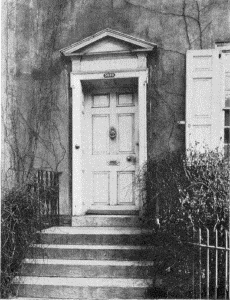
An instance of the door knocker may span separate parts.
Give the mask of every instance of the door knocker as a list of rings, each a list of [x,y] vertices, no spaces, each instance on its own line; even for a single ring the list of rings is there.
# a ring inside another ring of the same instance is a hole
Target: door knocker
[[[110,127],[109,134],[110,139],[112,140],[116,139],[117,133],[115,128],[114,127]]]

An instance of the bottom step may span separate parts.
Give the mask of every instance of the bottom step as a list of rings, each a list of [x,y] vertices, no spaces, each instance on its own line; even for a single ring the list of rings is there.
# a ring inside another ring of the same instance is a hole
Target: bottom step
[[[22,277],[20,278],[16,278],[15,281],[17,293],[19,297],[28,296],[26,297],[55,298],[62,298],[67,299],[76,297],[80,299],[117,299],[115,298],[125,299],[145,298],[148,288],[152,281],[143,279],[127,279],[93,278],[84,278],[40,277]],[[18,286],[17,283],[21,283]]]
[[[23,297],[19,297],[17,298],[9,298],[6,300],[66,300],[67,298],[31,298]],[[152,300],[154,299],[142,298],[137,298],[139,299],[135,298],[129,299],[114,298],[113,300],[143,300],[141,299],[146,300]],[[100,300],[102,299],[93,298],[89,299],[75,298],[69,298],[67,299],[70,300]],[[166,300],[164,299],[156,298],[158,299],[156,300]],[[173,300],[179,300],[177,299],[170,299]],[[189,300],[195,300],[193,299],[186,299]]]

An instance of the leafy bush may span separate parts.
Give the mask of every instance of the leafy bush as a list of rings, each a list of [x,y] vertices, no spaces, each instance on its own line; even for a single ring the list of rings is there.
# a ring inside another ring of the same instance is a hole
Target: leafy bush
[[[4,298],[12,296],[12,281],[15,276],[19,274],[23,259],[24,259],[29,247],[36,239],[36,234],[37,230],[43,228],[42,220],[41,217],[43,209],[41,206],[44,201],[41,201],[38,195],[34,190],[33,185],[29,184],[26,184],[21,187],[13,188],[4,194],[2,204],[2,230],[1,234],[2,242],[2,255],[1,260],[2,264],[1,277],[1,296]]]
[[[194,296],[194,286],[192,282],[192,271],[196,278],[198,271],[198,251],[190,244],[198,241],[194,239],[198,236],[198,228],[202,228],[206,233],[206,229],[210,229],[210,242],[212,245],[215,241],[215,235],[213,231],[218,230],[219,234],[219,245],[224,244],[224,231],[229,229],[229,166],[222,155],[217,151],[206,151],[200,154],[193,149],[186,156],[179,153],[167,153],[163,158],[148,160],[140,180],[143,203],[143,221],[146,226],[152,228],[153,232],[152,240],[154,241],[155,250],[151,258],[155,263],[153,270],[152,268],[153,287],[151,296],[160,297],[163,290],[165,296],[185,298]],[[210,256],[210,270],[212,271],[214,256]],[[224,257],[220,257],[219,264]]]

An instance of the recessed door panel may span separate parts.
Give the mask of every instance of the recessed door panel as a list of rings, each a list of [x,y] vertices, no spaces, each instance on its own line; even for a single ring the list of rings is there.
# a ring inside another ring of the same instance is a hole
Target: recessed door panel
[[[134,172],[126,172],[122,171],[117,173],[117,178],[118,190],[117,188],[118,194],[118,204],[124,205],[129,204],[134,204]]]
[[[119,138],[119,142],[118,140],[119,146],[119,152],[133,153],[134,139],[134,114],[118,114],[118,120]]]
[[[92,140],[93,150],[93,154],[108,154],[109,152],[109,140],[108,136],[109,126],[109,115],[92,115],[92,123],[93,131]]]
[[[211,117],[212,89],[212,81],[210,78],[206,79],[202,79],[198,78],[200,79],[194,79],[194,103],[193,107],[194,111],[194,117],[198,118],[201,117]]]
[[[93,95],[92,100],[93,100],[92,102],[92,106],[96,108],[97,107],[109,107],[110,105],[110,99],[109,94],[101,94],[97,95]]]
[[[194,125],[193,128],[194,134],[194,138],[198,140],[199,142],[198,146],[197,144],[197,150],[200,146],[201,148],[206,145],[209,146],[211,145],[211,126],[209,125]],[[193,142],[195,145],[195,140]]]
[[[134,99],[134,95],[132,94],[124,93],[126,94],[118,94],[117,97],[117,105],[120,106],[130,106],[135,105]]]
[[[109,205],[109,172],[93,172],[93,204],[98,204]]]

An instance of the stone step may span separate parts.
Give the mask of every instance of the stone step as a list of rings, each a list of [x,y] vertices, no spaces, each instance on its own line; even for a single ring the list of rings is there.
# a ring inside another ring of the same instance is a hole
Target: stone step
[[[148,291],[152,281],[148,278],[154,265],[150,261],[153,251],[153,247],[149,246],[151,239],[151,231],[139,229],[140,221],[137,216],[132,216],[122,215],[118,216],[98,215],[89,215],[82,217],[78,217],[73,220],[74,227],[54,227],[46,229],[39,233],[37,243],[32,246],[24,262],[20,278],[16,277],[14,285],[18,292],[18,297],[36,298],[68,299],[72,298],[77,299],[93,300],[100,299],[143,299],[149,295]]]
[[[37,298],[32,297],[34,298],[28,297],[19,297],[15,298],[8,298],[8,300],[17,300],[15,299],[20,300],[66,300],[66,298],[39,298],[35,297]],[[94,298],[88,299],[84,298],[68,298],[68,300],[100,300],[102,299]],[[148,300],[152,300],[154,299],[140,298],[134,298],[136,299],[127,299],[129,300],[142,300],[140,299]],[[113,298],[113,300],[128,300],[126,299],[128,298],[124,299]],[[159,300],[165,300],[163,299],[156,299]],[[173,300],[179,300],[177,299],[170,299]],[[186,299],[189,300],[195,300],[193,299]]]
[[[18,296],[23,297],[62,298],[68,299],[69,298],[90,299],[112,299],[116,298],[125,299],[142,298],[146,296],[146,291],[152,282],[151,280],[143,279],[97,278],[83,278],[49,277],[40,277],[32,276],[34,277],[21,276],[20,278],[16,277],[14,283],[15,283],[15,287],[18,291]]]
[[[74,260],[52,259],[25,259],[21,271],[21,275],[26,276],[34,276],[75,277],[84,277],[91,278],[89,277],[104,278],[146,278],[149,276],[151,268],[153,267],[153,262],[126,261],[119,261],[109,260],[105,261],[95,260]]]
[[[38,258],[42,259],[46,258],[53,259],[66,259],[89,260],[143,260],[143,259],[147,260],[151,255],[153,251],[153,247],[142,246],[126,245],[128,246],[122,245],[75,245],[53,244],[34,244],[30,249],[28,253],[26,258]]]
[[[125,206],[119,206],[119,208],[116,206],[109,206],[111,207],[105,206],[96,206],[98,207],[94,209],[92,208],[88,210],[87,211],[87,215],[113,215],[117,216],[122,215],[134,215],[138,216],[139,214],[139,209],[136,207],[132,207],[124,205]]]
[[[67,298],[41,298],[35,297],[37,298],[25,297],[18,297],[16,298],[8,298],[8,300],[66,300]],[[135,298],[129,299],[128,298],[124,299],[118,298],[113,298],[113,300],[142,300],[140,299],[148,300],[152,300],[157,298],[137,298],[139,299]],[[70,300],[100,300],[102,299],[94,298],[89,298],[91,299],[83,298],[69,298],[67,299]],[[158,298],[156,299],[159,300],[165,300],[165,297],[164,299]],[[169,298],[172,300],[179,300],[177,299]],[[193,300],[195,299],[191,299],[187,298],[186,300]],[[180,299],[183,300],[185,299]]]
[[[68,244],[89,245],[96,244],[100,245],[104,244],[111,245],[136,245],[150,243],[151,239],[150,231],[137,228],[111,227],[54,227],[44,230],[38,234],[38,243],[53,244]]]
[[[140,219],[138,216],[124,215],[86,215],[82,216],[74,216],[72,219],[72,226],[75,227],[140,227],[141,224]]]
[[[8,300],[66,300],[66,298],[38,298],[19,297],[15,298],[8,298]],[[68,300],[100,300],[102,299],[95,298],[85,299],[87,298],[68,298]],[[153,300],[153,298],[151,299],[144,298],[128,299],[129,298],[123,299],[113,298],[113,300],[142,300],[140,299],[149,300]],[[161,299],[157,298],[157,300],[164,300],[166,299]],[[173,300],[179,300],[177,299],[170,299]],[[189,300],[195,300],[193,299],[186,299]]]

